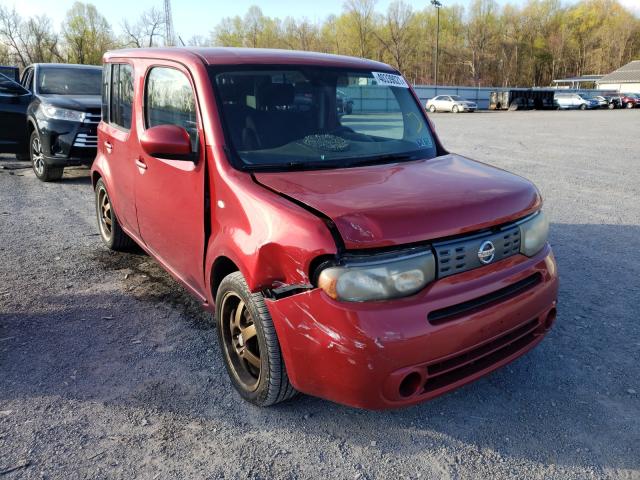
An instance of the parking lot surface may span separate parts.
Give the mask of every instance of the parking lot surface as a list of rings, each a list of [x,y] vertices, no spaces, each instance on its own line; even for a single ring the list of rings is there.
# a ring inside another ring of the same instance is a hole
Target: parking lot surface
[[[550,236],[559,264],[561,282],[557,325],[540,346],[505,368],[455,392],[412,408],[385,412],[360,411],[305,396],[263,411],[242,401],[230,385],[209,318],[153,260],[142,253],[116,254],[107,251],[98,238],[90,183],[85,169],[71,169],[59,183],[42,184],[25,165],[7,156],[0,158],[0,474],[4,478],[330,478],[397,478],[640,479],[640,110],[583,112],[495,112],[432,115],[443,143],[452,151],[510,170],[533,180],[541,190],[552,223]]]

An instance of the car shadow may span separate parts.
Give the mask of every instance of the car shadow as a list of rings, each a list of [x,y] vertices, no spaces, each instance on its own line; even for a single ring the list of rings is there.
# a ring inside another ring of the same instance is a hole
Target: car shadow
[[[270,409],[260,409],[240,400],[227,378],[213,328],[200,328],[194,320],[193,302],[181,289],[150,257],[140,254],[87,253],[87,262],[93,261],[95,285],[39,297],[37,308],[0,309],[0,403],[27,397],[55,397],[149,411],[178,413],[186,423],[194,419],[209,425],[242,426],[276,438],[303,435],[320,438],[331,436],[349,446],[411,459],[428,449],[446,448],[498,459],[507,457],[534,463],[588,468],[635,469],[640,467],[640,404],[638,397],[640,323],[638,319],[640,265],[635,254],[640,250],[640,227],[620,225],[585,225],[553,224],[551,239],[558,262],[561,281],[558,316],[555,328],[536,349],[497,372],[435,400],[406,409],[380,412],[361,411],[305,395]]]

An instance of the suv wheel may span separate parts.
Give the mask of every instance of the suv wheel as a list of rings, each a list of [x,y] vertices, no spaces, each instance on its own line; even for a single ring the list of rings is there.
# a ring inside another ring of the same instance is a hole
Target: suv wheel
[[[96,184],[95,191],[96,211],[101,239],[110,250],[121,251],[130,250],[136,243],[122,230],[111,204],[110,199],[105,185],[100,178]]]
[[[44,182],[48,182],[58,180],[62,177],[64,168],[62,167],[55,167],[47,165],[42,150],[41,142],[38,133],[35,129],[31,134],[30,139],[30,159],[32,163],[33,170],[37,178]]]
[[[270,406],[291,398],[297,393],[289,381],[275,329],[261,293],[251,293],[241,273],[236,271],[223,279],[216,294],[216,315],[218,336],[226,367],[234,387],[245,400],[262,407]]]

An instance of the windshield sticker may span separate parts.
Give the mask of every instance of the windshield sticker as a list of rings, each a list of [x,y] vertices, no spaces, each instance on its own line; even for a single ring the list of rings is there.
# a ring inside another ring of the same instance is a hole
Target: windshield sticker
[[[393,74],[380,72],[371,72],[376,81],[378,85],[383,86],[395,87],[404,88],[410,88],[404,78],[400,75]]]

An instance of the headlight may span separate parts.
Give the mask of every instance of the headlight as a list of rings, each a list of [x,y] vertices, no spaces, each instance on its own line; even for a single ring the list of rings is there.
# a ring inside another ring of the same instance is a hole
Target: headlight
[[[431,251],[421,251],[398,258],[387,255],[383,258],[349,262],[342,266],[329,267],[321,271],[318,280],[318,286],[334,299],[342,301],[359,302],[390,299],[408,296],[413,294],[424,288],[427,284],[435,279],[435,260]]]
[[[68,109],[61,108],[46,104],[42,104],[41,109],[45,116],[52,119],[63,120],[78,122],[83,122],[85,118],[85,113],[79,111]]]
[[[543,212],[541,211],[530,219],[520,224],[521,238],[520,253],[530,257],[539,252],[544,246],[548,238],[549,224],[547,219]]]

